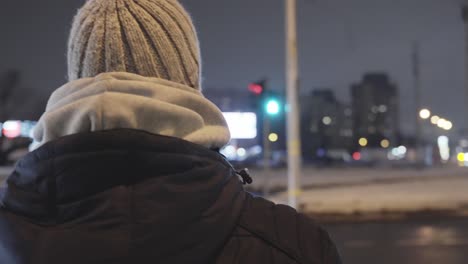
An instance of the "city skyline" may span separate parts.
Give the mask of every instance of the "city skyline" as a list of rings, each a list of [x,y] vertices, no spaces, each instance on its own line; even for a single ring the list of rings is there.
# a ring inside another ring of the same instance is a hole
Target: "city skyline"
[[[370,71],[386,72],[401,89],[402,130],[407,133],[413,132],[413,119],[407,114],[412,111],[413,89],[411,54],[413,44],[416,40],[420,45],[422,87],[426,91],[422,99],[422,104],[454,121],[455,129],[459,128],[465,119],[463,111],[464,97],[464,31],[460,11],[460,2],[435,0],[392,1],[384,0],[377,1],[365,0],[342,1],[336,0],[299,1],[299,40],[301,71],[301,92],[307,93],[314,88],[329,87],[335,91],[340,100],[350,101],[349,87],[360,79],[363,74]],[[284,86],[284,28],[283,1],[260,0],[252,1],[245,0],[231,1],[207,0],[192,1],[181,0],[191,13],[199,31],[204,65],[204,89],[247,89],[247,83],[266,77],[273,89],[282,90]],[[5,38],[0,45],[0,72],[17,67],[23,74],[22,87],[29,88],[39,98],[46,98],[48,94],[65,82],[66,62],[65,54],[68,31],[74,13],[83,1],[55,2],[51,0],[39,3],[25,0],[21,1],[7,1],[0,12],[0,31]],[[36,10],[44,11],[39,15]],[[23,8],[26,3],[30,8]]]

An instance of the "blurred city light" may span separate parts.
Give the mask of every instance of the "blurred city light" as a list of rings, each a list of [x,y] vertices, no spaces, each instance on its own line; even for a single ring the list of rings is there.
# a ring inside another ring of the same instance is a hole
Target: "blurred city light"
[[[235,159],[237,155],[236,148],[234,146],[230,145],[227,145],[222,151],[221,149],[221,153],[228,159],[231,160]]]
[[[459,153],[457,156],[457,160],[460,162],[464,162],[465,160],[465,153]]]
[[[0,122],[0,131],[1,129],[0,137],[4,136],[10,139],[12,139],[20,137],[28,138],[32,138],[33,130],[36,125],[37,121],[27,121],[29,120],[23,121],[10,120],[3,123]]]
[[[250,152],[249,150],[250,154],[254,156],[259,155],[261,154],[263,150],[262,150],[261,146],[255,145],[257,146],[253,146],[250,150]]]
[[[452,122],[442,118],[441,118],[437,121],[437,125],[438,127],[448,131],[449,129],[450,131],[453,127],[453,123]]]
[[[439,128],[443,128],[445,127],[445,123],[448,121],[442,118],[440,118],[437,123],[437,125]]]
[[[231,134],[231,138],[236,139],[252,139],[257,137],[257,117],[255,113],[249,112],[224,112],[223,114],[228,125]]]
[[[326,156],[326,150],[322,148],[319,148],[316,153],[318,157],[322,158]]]
[[[2,130],[2,134],[6,137],[12,139],[10,138],[15,138],[20,136],[21,134],[21,121],[6,121],[3,125]]]
[[[354,160],[359,161],[361,158],[361,154],[358,152],[354,152],[352,156]]]
[[[244,148],[240,148],[238,149],[237,150],[237,155],[242,158],[243,157],[245,157],[247,153],[245,149]]]
[[[263,85],[259,83],[250,83],[248,87],[251,92],[257,95],[259,95],[263,93],[264,89]]]
[[[449,138],[446,136],[440,136],[437,141],[438,143],[441,159],[446,162],[447,161],[450,159],[450,153],[449,142]]]
[[[385,139],[381,141],[380,144],[382,148],[388,148],[390,145],[390,141],[387,139]]]
[[[381,105],[379,106],[379,110],[382,114],[383,113],[387,112],[388,109],[386,105]]]
[[[266,112],[271,115],[275,115],[279,113],[280,111],[280,105],[278,101],[274,99],[271,99],[267,101],[266,106]]]
[[[329,125],[333,122],[332,121],[331,117],[327,116],[325,116],[322,120],[323,124],[328,125]]]
[[[423,119],[428,119],[431,115],[431,114],[430,110],[426,109],[422,109],[419,113],[419,116]]]
[[[245,161],[246,159],[260,155],[262,153],[262,149],[260,146],[256,145],[249,148],[245,148],[239,147],[234,144],[235,145],[231,144],[227,146],[220,150],[220,153],[225,156],[227,160],[234,161]]]
[[[468,153],[461,152],[462,150],[463,149],[459,149],[457,150],[458,154],[457,157],[458,165],[462,167],[468,167]]]
[[[393,160],[401,160],[405,158],[408,151],[406,147],[404,146],[400,146],[395,148],[394,148],[390,151],[389,152],[387,156],[388,156],[388,159]]]
[[[441,117],[434,115],[436,116],[432,116],[431,119],[431,123],[435,125],[437,125],[440,118]]]
[[[368,140],[365,138],[360,138],[359,141],[359,145],[362,147],[366,147],[368,144]]]
[[[35,125],[36,127],[37,122],[35,121],[22,121],[21,124],[21,132],[20,136],[23,137],[28,138],[33,138],[33,133]]]
[[[450,130],[454,127],[453,126],[452,122],[448,121],[445,123],[444,129],[446,130]]]
[[[399,146],[397,149],[399,154],[401,155],[405,155],[407,152],[407,148],[404,146]]]
[[[279,137],[278,138],[278,134],[274,133],[270,133],[268,137],[269,141],[273,142],[277,142]]]

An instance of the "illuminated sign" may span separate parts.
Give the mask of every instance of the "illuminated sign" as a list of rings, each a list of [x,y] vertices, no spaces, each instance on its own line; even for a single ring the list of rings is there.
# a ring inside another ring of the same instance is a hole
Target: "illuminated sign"
[[[21,135],[21,122],[19,121],[7,121],[3,124],[3,128],[2,131],[4,136],[8,138],[15,138]]]
[[[257,134],[257,118],[255,113],[247,112],[225,112],[223,114],[228,124],[230,131],[232,139],[251,139],[256,138]]]

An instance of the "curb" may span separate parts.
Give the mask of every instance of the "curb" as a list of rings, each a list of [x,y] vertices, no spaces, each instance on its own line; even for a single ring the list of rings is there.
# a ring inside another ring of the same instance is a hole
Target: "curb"
[[[398,184],[398,183],[426,181],[437,181],[442,179],[446,180],[455,179],[466,178],[466,176],[455,175],[450,175],[448,176],[422,176],[400,177],[385,178],[381,179],[377,178],[363,181],[348,182],[338,183],[340,182],[328,183],[320,183],[306,184],[302,186],[302,189],[306,191],[309,190],[320,190],[340,188],[348,188],[375,185]],[[279,185],[274,185],[268,188],[268,195],[272,195],[280,193],[287,191],[287,186]],[[247,186],[246,190],[261,196],[264,194],[265,188],[260,187],[256,186]]]
[[[311,212],[313,211],[306,212],[302,212],[321,223],[326,224],[347,224],[379,222],[396,222],[417,220],[419,221],[429,219],[433,220],[439,218],[459,218],[468,219],[468,209],[461,210],[447,209],[423,209],[425,210],[409,211],[384,211],[386,210],[375,212],[356,212],[351,214],[331,213]]]

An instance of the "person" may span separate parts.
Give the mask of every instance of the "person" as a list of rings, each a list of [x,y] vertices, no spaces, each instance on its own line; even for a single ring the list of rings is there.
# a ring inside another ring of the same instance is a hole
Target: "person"
[[[230,141],[229,131],[221,111],[201,94],[201,61],[197,34],[186,10],[175,0],[88,0],[74,18],[68,45],[68,83],[54,91],[34,131],[33,151],[20,160],[7,180],[7,187],[2,190],[0,218],[0,263],[10,264],[107,263],[117,264],[172,263],[269,263],[332,264],[341,263],[336,247],[325,230],[307,217],[284,205],[278,205],[244,191],[243,184],[251,180],[246,171],[237,172],[217,151]]]

